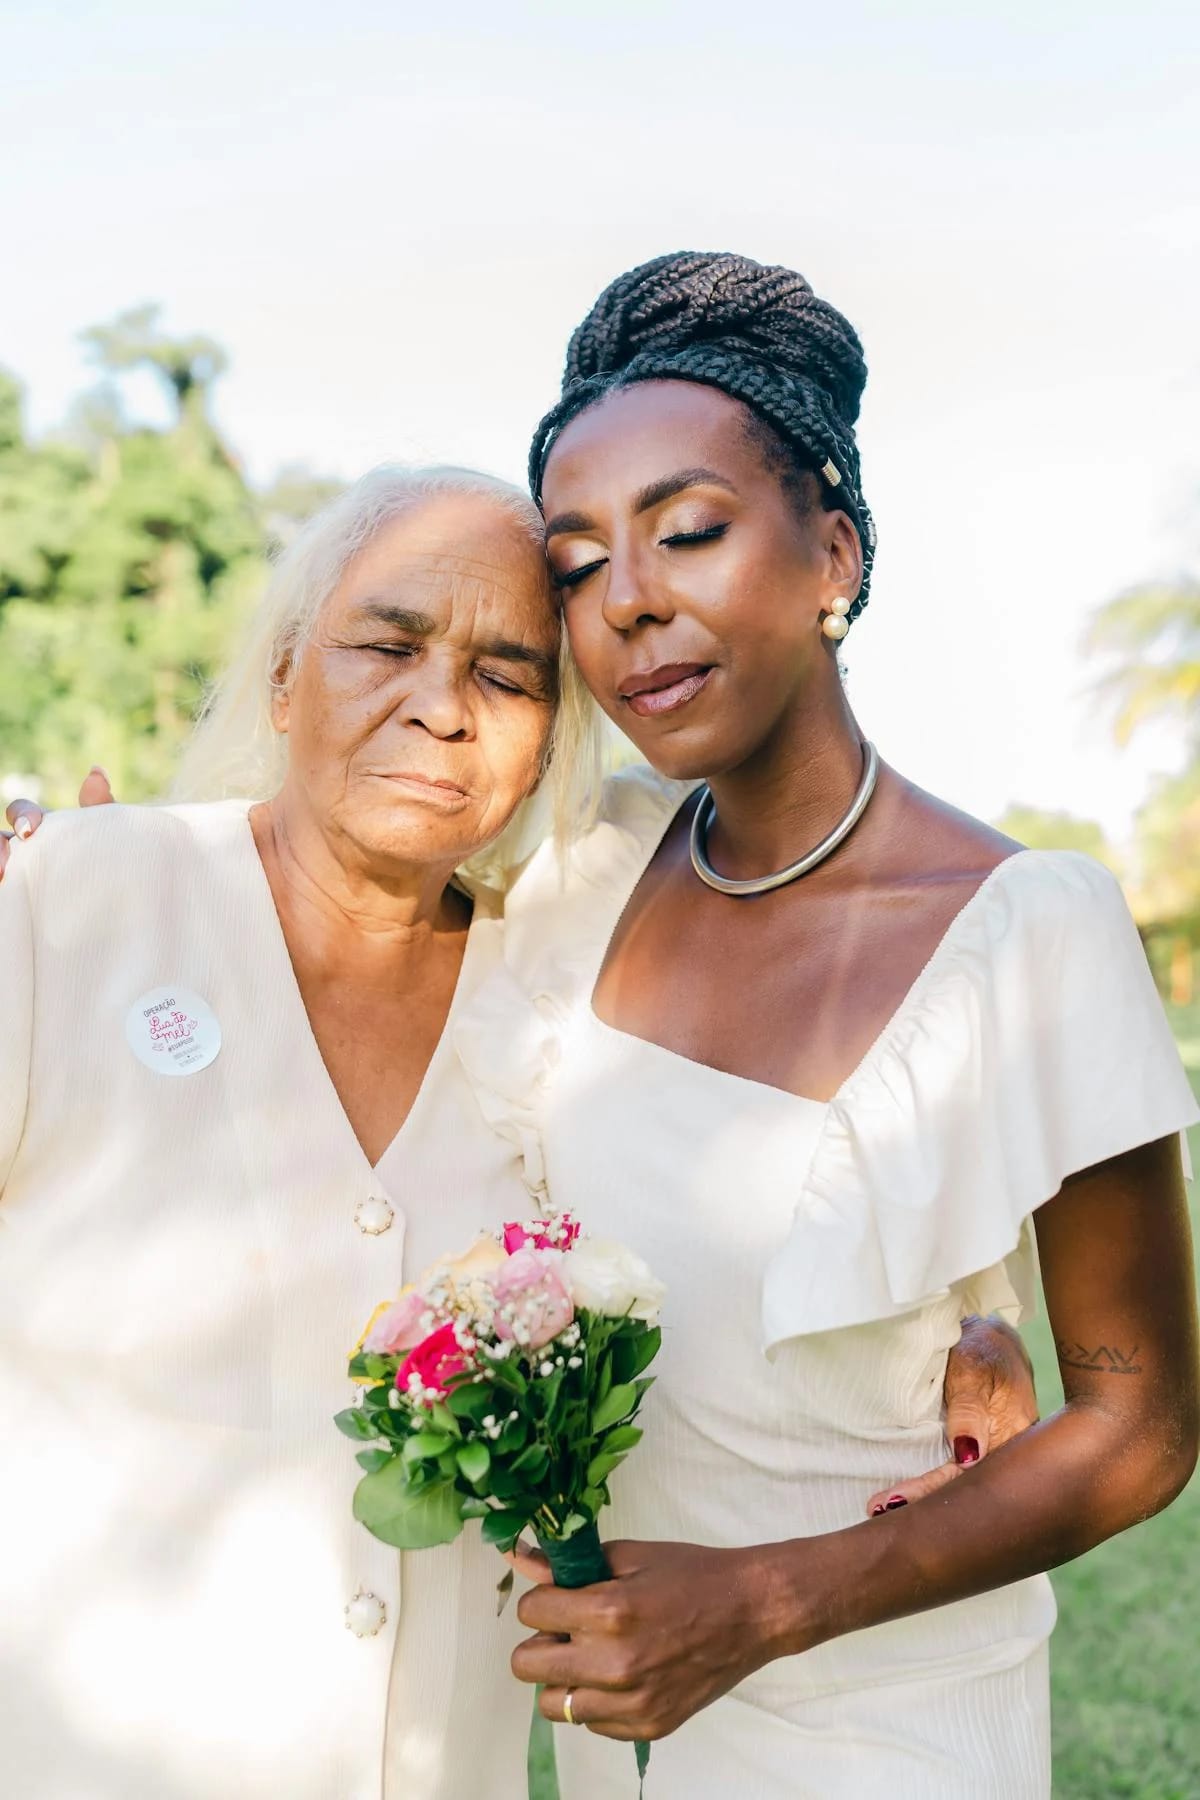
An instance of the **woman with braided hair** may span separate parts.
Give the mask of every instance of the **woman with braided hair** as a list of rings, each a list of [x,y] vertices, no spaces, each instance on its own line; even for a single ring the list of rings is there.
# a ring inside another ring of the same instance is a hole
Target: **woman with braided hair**
[[[536,430],[529,470],[575,661],[596,700],[650,763],[609,783],[595,824],[566,857],[544,846],[507,897],[505,968],[461,1018],[456,1041],[488,1114],[511,1140],[533,1194],[634,1245],[670,1283],[658,1382],[644,1412],[645,1442],[614,1482],[610,1584],[563,1592],[532,1553],[517,1560],[537,1584],[519,1607],[532,1636],[513,1658],[549,1718],[588,1728],[556,1734],[569,1800],[621,1800],[630,1768],[609,1740],[657,1739],[647,1785],[656,1800],[824,1800],[842,1794],[1029,1800],[1050,1793],[1047,1647],[1055,1606],[1045,1571],[1169,1504],[1194,1469],[1198,1432],[1196,1320],[1179,1132],[1198,1117],[1120,891],[1107,871],[1076,853],[1032,853],[919,790],[881,762],[853,718],[836,649],[867,603],[875,537],[853,434],[866,370],[855,331],[795,273],[724,255],[661,257],[614,282],[572,337],[562,398]],[[941,1375],[966,1313],[1029,1304],[1035,1231],[1067,1400],[1060,1411],[912,1505],[886,1485],[942,1456]]]

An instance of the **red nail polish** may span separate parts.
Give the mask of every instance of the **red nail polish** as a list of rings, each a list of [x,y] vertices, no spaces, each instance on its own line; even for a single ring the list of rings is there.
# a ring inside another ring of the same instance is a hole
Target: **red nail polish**
[[[903,1497],[894,1497],[886,1503],[886,1511],[894,1510],[906,1506],[909,1502]]]
[[[882,1515],[886,1509],[883,1504],[878,1504],[872,1510],[872,1515],[873,1517]]]
[[[953,1446],[955,1461],[964,1467],[980,1460],[980,1452],[978,1443],[973,1437],[963,1435],[955,1438]]]

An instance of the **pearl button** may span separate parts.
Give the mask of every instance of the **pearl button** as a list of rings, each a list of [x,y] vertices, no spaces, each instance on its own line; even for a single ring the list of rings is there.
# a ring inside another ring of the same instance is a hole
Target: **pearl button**
[[[355,1209],[354,1219],[361,1233],[368,1235],[381,1235],[389,1229],[394,1219],[394,1208],[384,1196],[374,1196],[360,1199]]]
[[[362,1638],[376,1636],[386,1623],[387,1616],[385,1604],[373,1593],[360,1589],[344,1609],[346,1626],[355,1636]]]

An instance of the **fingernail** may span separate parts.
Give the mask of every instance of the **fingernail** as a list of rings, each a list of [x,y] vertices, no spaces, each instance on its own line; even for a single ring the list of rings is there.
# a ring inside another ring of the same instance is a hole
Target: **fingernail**
[[[878,1504],[872,1510],[872,1515],[873,1517],[882,1515],[886,1509],[883,1504]]]
[[[978,1442],[972,1437],[963,1435],[955,1438],[953,1446],[955,1461],[959,1464],[964,1466],[972,1464],[980,1460],[980,1452]]]
[[[15,835],[20,839],[25,840],[32,834],[33,828],[32,823],[27,816],[22,814],[18,816],[14,826]]]
[[[110,780],[108,773],[101,765],[92,765],[89,773],[101,776],[106,782]]]
[[[886,1504],[885,1510],[894,1510],[905,1506],[909,1503],[906,1498],[899,1496],[893,1496]]]

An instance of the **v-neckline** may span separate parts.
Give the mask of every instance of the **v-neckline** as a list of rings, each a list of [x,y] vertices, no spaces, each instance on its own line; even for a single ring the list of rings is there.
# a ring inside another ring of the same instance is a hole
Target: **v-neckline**
[[[374,1179],[384,1181],[385,1167],[414,1128],[414,1122],[427,1104],[434,1077],[447,1054],[456,1013],[469,987],[469,971],[480,935],[475,928],[480,915],[478,899],[472,895],[472,914],[456,983],[439,1036],[405,1118],[376,1161],[372,1162],[353,1126],[323,1058],[301,992],[267,874],[260,855],[248,814],[257,801],[247,801],[240,815],[254,901],[264,912],[275,966],[270,972],[283,998],[282,1009],[291,1017],[293,1038],[301,1047],[298,1054],[307,1059],[341,1135],[348,1140],[356,1157]]]
[[[684,1068],[762,1092],[777,1095],[799,1107],[827,1111],[844,1100],[908,1016],[977,907],[1004,870],[1039,853],[1023,847],[1009,854],[989,870],[951,919],[897,1005],[861,1057],[827,1100],[821,1100],[705,1063],[635,1033],[626,1032],[602,1018],[595,1008],[595,992],[613,941],[638,888],[676,821],[697,792],[694,787],[668,815],[661,831],[652,837],[643,857],[639,859],[630,885],[623,891],[597,956],[590,959],[585,988],[584,1012],[587,1024],[615,1042],[642,1047]]]

